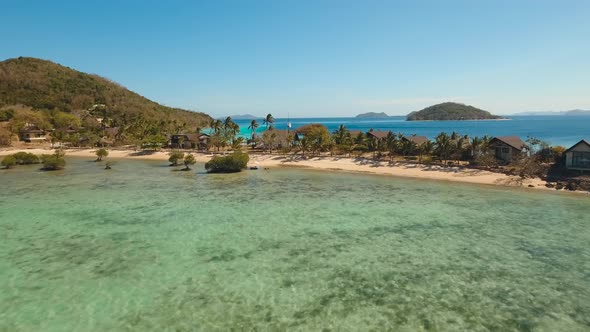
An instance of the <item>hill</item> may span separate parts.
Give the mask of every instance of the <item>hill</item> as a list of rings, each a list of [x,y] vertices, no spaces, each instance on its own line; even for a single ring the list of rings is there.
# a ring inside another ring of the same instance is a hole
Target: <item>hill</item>
[[[138,139],[156,132],[160,134],[181,130],[192,130],[205,127],[213,119],[205,114],[161,105],[101,76],[84,73],[43,59],[20,57],[0,62],[0,107],[5,109],[13,105],[21,105],[14,109],[28,108],[44,116],[51,122],[57,111],[73,115],[81,119],[90,113],[96,118],[106,118],[114,126],[122,128],[129,127],[128,135]],[[130,127],[137,127],[136,123],[141,123],[143,134],[139,129]]]
[[[488,112],[469,105],[450,102],[440,103],[426,108],[419,111],[408,114],[407,121],[441,120],[473,120],[496,119],[501,119],[502,117],[494,115]]]
[[[355,117],[358,118],[374,118],[372,119],[379,118],[389,118],[389,117],[386,113],[382,112],[378,113],[374,112],[368,112],[366,113],[359,114]]]

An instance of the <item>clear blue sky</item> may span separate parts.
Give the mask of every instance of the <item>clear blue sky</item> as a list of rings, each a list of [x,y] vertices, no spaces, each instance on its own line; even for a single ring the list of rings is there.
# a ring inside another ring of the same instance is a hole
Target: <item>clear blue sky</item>
[[[270,112],[277,117],[346,116],[369,111],[403,114],[446,100],[463,102],[500,114],[538,110],[590,109],[590,1],[545,0],[383,1],[299,1],[283,0],[261,1],[58,1],[19,1],[2,1],[0,59],[27,56],[48,59],[73,68],[107,77],[151,99],[167,105],[202,111],[214,115],[250,113],[260,115]]]

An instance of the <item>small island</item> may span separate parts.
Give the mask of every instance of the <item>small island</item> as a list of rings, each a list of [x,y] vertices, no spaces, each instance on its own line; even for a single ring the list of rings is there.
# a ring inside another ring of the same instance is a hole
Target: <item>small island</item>
[[[426,108],[419,111],[408,114],[406,121],[430,121],[453,120],[482,120],[503,119],[502,117],[491,114],[491,113],[472,106],[458,103],[448,102],[435,105]]]
[[[358,118],[370,118],[374,119],[383,118],[389,118],[390,116],[383,112],[378,113],[376,112],[369,112],[365,113],[359,114],[355,117]]]

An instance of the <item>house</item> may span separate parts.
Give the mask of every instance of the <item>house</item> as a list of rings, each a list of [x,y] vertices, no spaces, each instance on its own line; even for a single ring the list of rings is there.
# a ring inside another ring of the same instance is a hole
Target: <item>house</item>
[[[29,125],[31,126],[27,126],[20,131],[20,133],[19,137],[21,141],[30,142],[28,143],[35,142],[43,142],[47,140],[47,136],[48,132],[33,125]]]
[[[208,144],[209,139],[209,135],[202,133],[198,133],[194,134],[175,134],[169,135],[169,146],[172,148],[181,148],[190,149],[195,148],[202,149],[206,149]]]
[[[510,162],[514,159],[522,154],[526,146],[527,146],[525,142],[517,136],[499,136],[493,138],[490,142],[490,147],[494,152],[496,158],[506,163]]]
[[[590,144],[588,140],[582,140],[577,143],[565,151],[566,161],[566,168],[574,170],[590,170]]]
[[[429,139],[425,136],[419,136],[414,135],[410,136],[402,136],[401,140],[404,141],[408,141],[412,142],[417,146],[419,146],[429,141]]]
[[[382,140],[386,139],[390,131],[369,131],[365,134],[367,134],[368,139],[375,138],[378,140]]]

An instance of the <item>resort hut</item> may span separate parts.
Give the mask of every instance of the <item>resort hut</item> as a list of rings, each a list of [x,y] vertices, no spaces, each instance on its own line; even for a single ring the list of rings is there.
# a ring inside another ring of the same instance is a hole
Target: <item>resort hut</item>
[[[495,156],[497,159],[507,163],[512,161],[515,158],[522,154],[524,149],[527,145],[520,137],[516,136],[500,136],[492,138],[490,142],[490,148],[494,150]]]
[[[402,136],[401,140],[413,142],[416,146],[419,146],[429,141],[429,139],[425,136],[419,136],[414,135],[410,136]]]
[[[375,138],[378,140],[385,140],[390,132],[391,131],[369,131],[366,133],[368,138]]]
[[[590,171],[590,145],[589,140],[585,140],[583,139],[565,151],[566,161],[566,168],[573,170]]]
[[[169,147],[174,148],[195,149],[193,148],[205,149],[207,146],[209,138],[209,135],[203,133],[187,134],[184,133],[180,134],[175,134],[169,135]]]
[[[32,143],[30,142],[44,142],[47,140],[47,136],[48,132],[33,125],[23,128],[20,132],[20,133],[19,137],[21,141]]]

